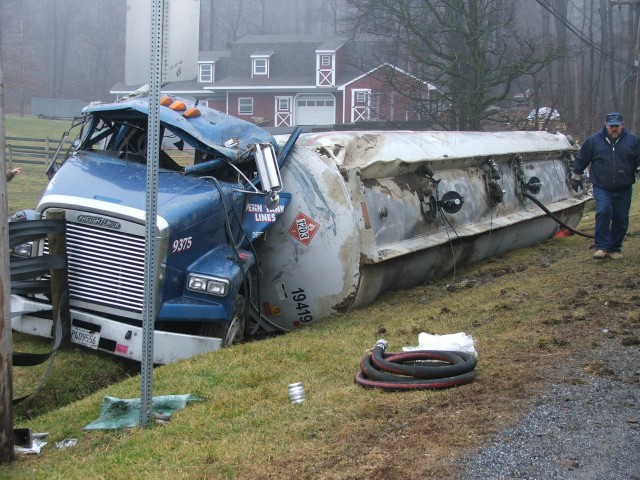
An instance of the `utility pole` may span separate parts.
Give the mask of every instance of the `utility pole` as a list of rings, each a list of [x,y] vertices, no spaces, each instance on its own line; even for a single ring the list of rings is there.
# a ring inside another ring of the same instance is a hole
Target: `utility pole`
[[[639,76],[640,48],[640,24],[636,29],[636,40],[634,60],[633,61],[635,77],[632,114],[630,128],[632,132],[636,133],[640,131],[640,111],[638,110],[640,107],[640,80]]]
[[[635,80],[632,103],[631,115],[630,122],[628,122],[629,128],[632,132],[636,133],[640,132],[640,51],[640,21],[636,28],[636,41],[633,62],[633,68]],[[636,7],[640,5],[640,0],[610,0],[611,7],[616,6],[620,7],[623,5],[636,6]]]
[[[0,181],[0,246],[0,357],[0,464],[7,463],[14,460],[13,414],[12,403],[13,396],[12,379],[12,360],[10,308],[9,259],[8,248],[9,242],[7,216],[8,206],[7,199],[5,131],[4,117],[4,84],[2,64],[2,49],[0,44]]]

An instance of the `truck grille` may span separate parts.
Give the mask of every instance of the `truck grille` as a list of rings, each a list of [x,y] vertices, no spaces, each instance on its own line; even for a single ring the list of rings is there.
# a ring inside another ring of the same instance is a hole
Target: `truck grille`
[[[138,313],[142,313],[144,290],[145,238],[137,235],[68,222],[66,235],[68,262],[68,273],[71,301],[77,300]]]

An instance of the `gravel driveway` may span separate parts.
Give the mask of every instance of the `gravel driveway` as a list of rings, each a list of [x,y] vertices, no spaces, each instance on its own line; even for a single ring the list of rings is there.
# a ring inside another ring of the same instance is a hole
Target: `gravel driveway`
[[[640,348],[636,345],[622,345],[619,338],[611,338],[604,329],[597,348],[579,354],[557,367],[558,377],[551,388],[540,397],[531,411],[514,427],[499,434],[489,445],[465,459],[460,479],[474,480],[501,479],[535,480],[557,479],[640,480]]]

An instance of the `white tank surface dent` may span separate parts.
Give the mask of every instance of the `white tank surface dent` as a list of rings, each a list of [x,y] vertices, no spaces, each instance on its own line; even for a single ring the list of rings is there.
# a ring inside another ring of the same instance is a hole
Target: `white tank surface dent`
[[[437,131],[433,132],[411,131],[369,131],[365,132],[325,132],[301,135],[297,145],[318,148],[323,147],[332,152],[339,167],[364,169],[377,162],[392,163],[409,163],[429,161],[464,159],[479,157],[507,155],[516,153],[525,154],[538,152],[570,149],[571,145],[566,136],[558,133],[543,132],[465,132]]]

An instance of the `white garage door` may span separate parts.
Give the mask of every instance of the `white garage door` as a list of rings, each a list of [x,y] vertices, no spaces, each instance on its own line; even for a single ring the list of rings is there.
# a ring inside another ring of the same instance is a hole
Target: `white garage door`
[[[299,95],[296,100],[295,121],[296,125],[329,125],[335,123],[335,98],[331,95]]]

